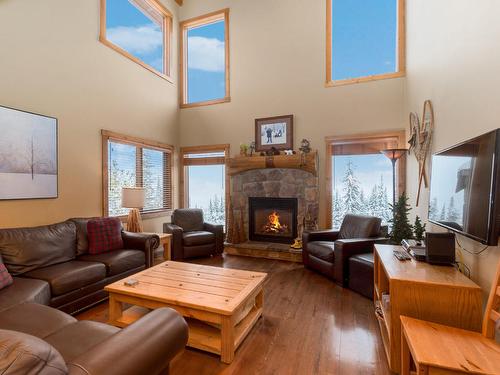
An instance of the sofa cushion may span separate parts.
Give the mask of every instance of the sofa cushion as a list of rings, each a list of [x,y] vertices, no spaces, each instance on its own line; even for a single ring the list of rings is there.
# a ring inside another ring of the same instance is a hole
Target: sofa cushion
[[[77,320],[71,316],[59,310],[46,306],[33,303],[27,303],[14,306],[11,308],[0,312],[0,329],[8,329],[25,333],[42,339],[60,330],[69,324],[74,324]]]
[[[215,237],[214,233],[203,231],[193,231],[191,232],[183,233],[183,242],[185,246],[194,246],[201,245],[210,244],[215,242]]]
[[[7,309],[18,304],[29,302],[33,302],[46,305],[50,303],[51,296],[49,284],[45,281],[41,280],[18,277],[14,277],[11,285],[3,289],[0,293],[0,311]]]
[[[334,263],[334,242],[326,241],[313,241],[307,243],[307,249],[310,254],[318,258],[330,263]]]
[[[0,252],[3,256],[3,260],[10,273],[14,276],[22,274],[38,268],[68,261],[76,258],[76,228],[74,223],[70,221],[60,223],[46,226],[28,228],[0,229]]]
[[[101,254],[86,254],[79,257],[77,260],[103,263],[106,267],[106,272],[108,276],[113,276],[138,267],[145,265],[145,252],[138,250],[117,250]]]
[[[107,217],[105,218],[92,219],[87,222],[87,230],[89,246],[88,252],[91,254],[99,254],[123,248],[123,241],[121,233],[122,231],[122,225],[120,219],[115,217]]]
[[[119,328],[106,324],[90,321],[80,321],[73,324],[68,325],[56,332],[44,338],[44,340],[58,350],[66,362],[70,362],[80,355],[86,352],[93,347],[104,341],[121,330]]]
[[[381,219],[376,217],[370,216],[355,215],[351,214],[346,214],[340,227],[338,239],[342,239],[365,238],[380,236]]]
[[[91,219],[96,219],[96,217],[91,218],[72,218],[68,220],[74,222],[76,227],[77,241],[77,255],[81,255],[87,253],[89,248],[87,228],[87,222]]]
[[[12,276],[10,274],[5,266],[1,261],[1,257],[0,260],[0,290],[4,289],[5,287],[10,286],[13,282]]]
[[[7,330],[0,330],[0,373],[7,375],[13,374],[35,375],[60,375],[67,374],[68,370],[65,362],[60,353],[48,343],[36,337],[15,331]]]
[[[25,277],[44,280],[50,284],[52,295],[56,296],[61,295],[94,283],[106,278],[106,268],[103,263],[80,261],[71,261],[42,268],[29,272],[23,275]]]
[[[188,209],[178,209],[174,210],[172,217],[172,223],[182,228],[185,232],[194,231],[202,231],[204,228],[203,210],[199,209],[194,209],[190,208]]]

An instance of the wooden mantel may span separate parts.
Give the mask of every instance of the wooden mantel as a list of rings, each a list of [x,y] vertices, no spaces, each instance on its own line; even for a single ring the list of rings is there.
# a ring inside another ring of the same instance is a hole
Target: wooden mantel
[[[257,156],[248,157],[242,156],[227,159],[226,164],[229,175],[235,175],[246,171],[258,169],[275,168],[300,169],[308,172],[316,176],[318,171],[318,155],[316,150],[307,154],[303,155],[299,153],[294,155]]]

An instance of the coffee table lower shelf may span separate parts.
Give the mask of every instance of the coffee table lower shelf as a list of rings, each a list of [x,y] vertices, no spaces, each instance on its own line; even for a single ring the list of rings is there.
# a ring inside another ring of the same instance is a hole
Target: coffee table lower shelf
[[[231,324],[231,317],[222,317],[222,322],[226,321],[230,324],[220,324],[206,322],[196,319],[184,316],[189,328],[189,337],[187,346],[215,354],[221,356],[221,361],[225,363],[231,363],[234,357],[234,353],[243,341],[262,314],[262,290],[255,300],[255,304],[251,306],[239,322],[235,325]],[[110,306],[114,305],[119,308],[110,309],[110,318],[108,323],[115,326],[123,328],[138,320],[153,309],[136,305],[126,308],[124,304],[133,302],[127,299],[120,301],[119,297],[110,296]],[[167,307],[171,307],[177,310],[175,306],[164,305]],[[179,311],[183,316],[182,311]]]

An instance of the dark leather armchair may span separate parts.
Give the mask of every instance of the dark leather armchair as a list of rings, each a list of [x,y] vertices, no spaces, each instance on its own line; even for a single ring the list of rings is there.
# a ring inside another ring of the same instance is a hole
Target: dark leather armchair
[[[304,232],[302,237],[303,243],[303,249],[302,254],[304,266],[319,272],[333,280],[344,287],[348,287],[349,274],[348,263],[350,257],[354,255],[373,252],[373,243],[387,241],[382,235],[381,219],[374,217],[347,214],[345,217],[339,231],[331,230],[308,232]]]
[[[221,254],[223,251],[223,226],[205,223],[203,217],[203,213],[201,209],[178,209],[174,211],[171,219],[171,223],[164,223],[164,233],[168,233],[172,234],[171,260],[177,260]]]

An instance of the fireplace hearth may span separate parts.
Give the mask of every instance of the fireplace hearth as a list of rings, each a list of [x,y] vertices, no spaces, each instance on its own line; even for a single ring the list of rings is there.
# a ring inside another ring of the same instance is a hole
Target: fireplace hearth
[[[296,198],[255,197],[249,197],[249,236],[250,240],[255,241],[275,242],[282,243],[291,244],[297,236],[297,210],[298,202]]]

